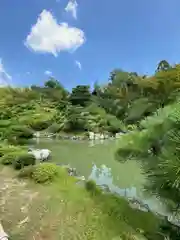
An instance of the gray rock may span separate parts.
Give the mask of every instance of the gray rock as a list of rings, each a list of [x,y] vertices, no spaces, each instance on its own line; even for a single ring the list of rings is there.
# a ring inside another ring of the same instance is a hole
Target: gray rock
[[[139,200],[135,199],[129,199],[128,201],[130,206],[134,209],[138,209],[145,212],[149,212],[150,210],[149,206],[148,205],[143,203]]]

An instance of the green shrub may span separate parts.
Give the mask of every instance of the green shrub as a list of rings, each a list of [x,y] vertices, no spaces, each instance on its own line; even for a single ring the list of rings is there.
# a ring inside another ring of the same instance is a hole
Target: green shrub
[[[23,150],[23,148],[18,146],[9,145],[3,144],[5,145],[1,145],[0,148],[0,157],[2,157],[7,154],[17,152],[19,152]]]
[[[6,128],[10,126],[11,125],[11,121],[9,120],[0,120],[0,128]]]
[[[10,129],[9,127],[5,133],[5,137],[8,139],[19,138],[28,139],[33,137],[33,131],[29,128],[26,126],[13,125],[12,127],[11,125]]]
[[[23,168],[19,171],[18,176],[20,178],[32,178],[33,173],[35,169],[35,166],[29,165],[31,166],[27,166]]]
[[[23,153],[14,160],[13,165],[15,169],[21,169],[26,166],[33,165],[35,165],[36,160],[34,156],[32,154],[24,153]]]
[[[85,187],[87,191],[94,195],[98,195],[101,194],[101,190],[96,184],[93,180],[90,180],[85,183]]]
[[[4,165],[11,165],[13,163],[17,156],[16,153],[9,153],[5,155],[4,155],[1,160],[1,163]]]
[[[32,178],[38,183],[43,183],[53,181],[53,180],[57,175],[58,177],[59,171],[59,167],[52,163],[43,163],[38,165],[37,165],[32,175]]]
[[[29,124],[32,129],[36,131],[39,131],[47,129],[52,123],[50,120],[34,120]]]

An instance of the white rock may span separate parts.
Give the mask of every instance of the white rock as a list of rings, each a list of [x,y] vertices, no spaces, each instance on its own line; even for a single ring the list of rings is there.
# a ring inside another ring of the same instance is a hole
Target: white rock
[[[100,137],[100,139],[105,139],[105,138],[104,134],[101,134]]]
[[[51,151],[47,149],[38,149],[32,150],[34,149],[30,149],[28,152],[28,153],[33,155],[34,156],[36,160],[40,160],[43,161],[48,160],[49,156],[50,158],[51,152]]]
[[[90,140],[94,140],[95,139],[95,135],[94,132],[89,132],[89,138]]]
[[[40,137],[40,133],[39,132],[35,132],[37,133],[34,133],[34,136],[38,138]]]

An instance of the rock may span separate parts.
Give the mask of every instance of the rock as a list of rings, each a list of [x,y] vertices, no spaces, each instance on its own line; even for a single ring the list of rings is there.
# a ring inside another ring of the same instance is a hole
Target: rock
[[[177,215],[176,217],[174,214],[167,217],[168,222],[169,222],[174,225],[180,227],[180,218],[179,220]]]
[[[33,135],[35,136],[33,137],[39,138],[40,137],[40,133],[39,132],[35,132]]]
[[[70,176],[77,176],[77,172],[75,168],[68,168],[67,170]]]
[[[108,139],[109,137],[109,135],[108,134],[104,134],[104,139]]]
[[[122,132],[117,133],[115,134],[115,138],[119,138],[125,133]]]
[[[100,138],[100,134],[99,133],[95,133],[95,140],[99,140]]]
[[[128,201],[130,206],[132,207],[130,208],[137,209],[138,209],[145,212],[149,212],[150,210],[149,206],[148,205],[143,203],[140,201],[136,199],[129,199]]]
[[[101,134],[100,137],[100,139],[105,139],[104,134]]]
[[[111,191],[108,185],[104,184],[102,185],[101,186],[101,187],[105,193],[111,193]]]
[[[52,133],[46,135],[48,136],[46,137],[51,138],[56,137],[56,134]]]
[[[42,161],[46,161],[50,158],[51,152],[50,150],[46,149],[31,149],[31,147],[28,151],[28,153],[33,155],[34,156],[36,160]]]
[[[95,135],[94,132],[89,132],[89,138],[90,140],[94,140],[95,139]]]
[[[56,163],[56,165],[61,166],[61,167],[66,169],[70,177],[71,176],[78,176],[76,168],[72,168],[68,165],[63,165],[59,163]]]

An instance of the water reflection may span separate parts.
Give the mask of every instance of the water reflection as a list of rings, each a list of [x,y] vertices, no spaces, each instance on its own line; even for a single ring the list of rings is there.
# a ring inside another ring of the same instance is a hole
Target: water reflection
[[[111,192],[116,193],[124,197],[137,198],[137,192],[135,187],[128,188],[122,189],[117,186],[116,187],[113,183],[113,177],[111,172],[111,168],[106,167],[104,164],[100,166],[100,168],[97,167],[96,164],[93,164],[92,171],[89,177],[89,179],[95,180],[98,185],[102,186],[106,185],[109,189]]]
[[[153,210],[162,214],[166,214],[167,212],[165,205],[156,198],[152,196],[147,197],[149,196],[143,194],[143,190],[140,192],[137,191],[136,187],[132,186],[129,188],[125,188],[123,189],[113,184],[113,178],[111,170],[111,168],[108,168],[106,165],[102,164],[99,168],[95,165],[97,164],[93,164],[92,169],[92,171],[89,177],[89,179],[90,179],[94,180],[97,184],[98,185],[103,186],[107,186],[109,190],[113,193],[115,193],[123,197],[130,198],[134,198],[140,200],[145,204],[149,204],[147,205]]]
[[[108,140],[102,139],[96,139],[92,140],[89,140],[89,146],[92,147],[98,144],[103,144]]]

